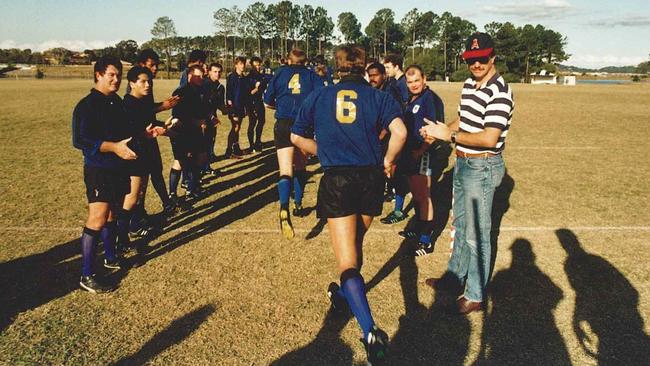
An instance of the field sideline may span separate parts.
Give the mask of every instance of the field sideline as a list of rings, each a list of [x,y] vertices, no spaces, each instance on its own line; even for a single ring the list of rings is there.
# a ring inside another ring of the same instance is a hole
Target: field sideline
[[[94,296],[77,290],[80,265],[79,236],[86,215],[81,153],[71,146],[70,123],[73,106],[93,87],[89,80],[43,80],[0,80],[1,122],[0,137],[0,310],[0,365],[40,364],[267,365],[357,365],[366,359],[355,320],[330,314],[325,292],[328,283],[337,278],[327,230],[312,211],[308,217],[293,220],[298,235],[290,242],[280,236],[277,221],[276,161],[272,145],[273,114],[267,113],[264,152],[241,161],[222,161],[216,164],[223,174],[207,184],[208,195],[188,212],[177,217],[166,232],[150,244],[151,250],[136,268],[111,274],[121,287],[109,296]],[[467,364],[642,364],[650,358],[650,203],[650,166],[642,154],[650,139],[649,84],[616,85],[540,86],[514,84],[515,112],[505,151],[507,174],[499,193],[498,215],[502,222],[488,311],[464,317],[449,316],[440,309],[447,299],[427,287],[423,280],[443,274],[448,259],[449,229],[441,227],[435,254],[417,260],[402,255],[406,246],[397,234],[401,225],[385,226],[376,221],[367,236],[363,271],[375,320],[392,337],[390,365]],[[459,83],[431,83],[445,103],[448,122],[454,117],[461,87]],[[318,165],[311,165],[304,206],[312,209],[321,172]],[[177,82],[160,80],[154,85],[157,100],[170,94]],[[444,193],[450,177],[447,173],[436,187],[439,207],[447,207]],[[162,137],[160,143],[167,176],[171,160],[170,144]],[[218,153],[224,153],[227,121],[224,116],[218,135]],[[148,212],[157,213],[161,207],[151,188],[147,200]],[[247,147],[244,121],[241,146]]]

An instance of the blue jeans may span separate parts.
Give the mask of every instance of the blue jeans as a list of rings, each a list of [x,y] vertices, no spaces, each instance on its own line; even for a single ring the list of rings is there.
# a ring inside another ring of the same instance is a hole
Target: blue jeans
[[[448,265],[448,270],[455,275],[461,283],[465,281],[464,297],[471,301],[482,302],[485,298],[485,291],[489,280],[491,257],[491,211],[495,190],[500,184],[505,173],[505,165],[501,155],[497,155],[486,158],[465,158],[457,157],[454,173],[453,182],[454,202],[453,206],[455,234],[452,255]]]

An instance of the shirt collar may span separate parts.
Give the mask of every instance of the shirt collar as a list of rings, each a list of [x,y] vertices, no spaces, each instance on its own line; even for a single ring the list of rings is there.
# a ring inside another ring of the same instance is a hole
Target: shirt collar
[[[369,84],[365,79],[363,76],[356,74],[349,74],[342,77],[341,76],[340,82],[354,82],[361,83],[369,85]]]

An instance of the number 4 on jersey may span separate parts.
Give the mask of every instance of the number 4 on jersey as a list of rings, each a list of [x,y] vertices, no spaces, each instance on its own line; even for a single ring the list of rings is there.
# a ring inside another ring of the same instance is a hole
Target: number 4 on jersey
[[[293,75],[288,84],[288,88],[291,89],[292,94],[300,94],[301,92],[301,86],[299,76],[299,74],[297,73]]]

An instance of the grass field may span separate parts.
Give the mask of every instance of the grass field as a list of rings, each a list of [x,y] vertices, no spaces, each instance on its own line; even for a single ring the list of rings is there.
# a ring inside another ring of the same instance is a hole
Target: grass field
[[[294,221],[298,236],[290,242],[281,238],[276,220],[276,161],[270,143],[264,152],[238,162],[224,161],[217,163],[223,174],[207,184],[208,195],[191,210],[177,217],[163,234],[150,243],[150,253],[137,260],[142,266],[110,274],[121,287],[112,294],[97,297],[78,290],[80,260],[78,239],[86,213],[81,153],[71,147],[70,122],[73,105],[93,87],[88,80],[0,80],[2,123],[0,131],[0,309],[0,364],[137,365],[345,365],[362,363],[365,357],[355,320],[330,314],[325,292],[328,283],[337,278],[327,230],[312,214]],[[513,85],[517,106],[505,154],[508,173],[498,193],[497,215],[502,221],[488,310],[465,317],[448,316],[441,306],[450,300],[428,288],[423,280],[443,274],[448,258],[449,230],[440,233],[435,254],[416,260],[403,254],[405,247],[397,233],[403,226],[375,223],[367,236],[363,271],[375,320],[392,337],[390,365],[521,364],[647,364],[650,357],[650,183],[650,167],[644,154],[650,138],[649,85],[594,85],[577,87]],[[461,85],[436,83],[432,85],[446,103],[448,116],[454,116]],[[305,205],[313,208],[320,170],[312,164]],[[435,187],[438,207],[448,206],[448,175]],[[169,94],[175,83],[162,80],[155,84],[158,100]],[[146,202],[150,213],[161,209],[152,189]],[[166,170],[171,162],[169,143],[161,140]],[[271,141],[273,119],[269,112],[264,141]],[[218,133],[218,153],[224,153],[224,127]],[[445,209],[438,209],[437,217],[445,218]]]

